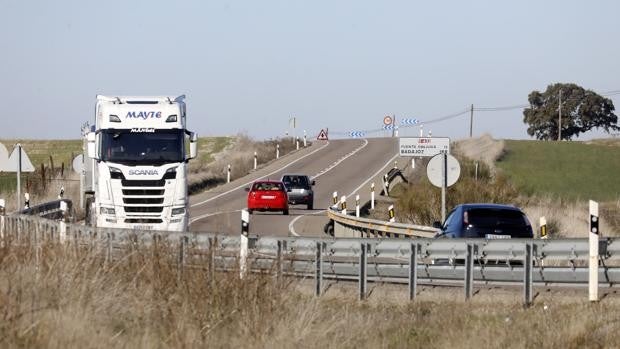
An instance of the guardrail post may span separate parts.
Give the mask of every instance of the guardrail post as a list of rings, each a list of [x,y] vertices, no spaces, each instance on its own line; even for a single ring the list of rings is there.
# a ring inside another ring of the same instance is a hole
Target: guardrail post
[[[410,246],[409,270],[409,300],[411,301],[415,299],[417,291],[417,271],[418,249],[419,244],[415,243],[411,243]]]
[[[188,240],[187,236],[182,236],[180,239],[179,247],[178,268],[178,278],[179,282],[183,279],[184,268],[186,260],[186,247]]]
[[[106,263],[111,263],[112,261],[112,249],[113,237],[113,233],[111,232],[107,232],[106,237],[106,260],[105,258]]]
[[[533,245],[530,243],[526,243],[525,246],[524,271],[524,306],[529,307],[532,303],[533,299],[532,288],[532,281],[533,259]]]
[[[474,248],[473,244],[467,243],[466,247],[465,274],[465,299],[468,300],[472,298],[473,292],[473,270]]]
[[[359,266],[359,300],[365,300],[367,296],[367,244],[363,241],[360,245]]]
[[[323,267],[322,259],[323,251],[323,242],[316,242],[315,261],[315,279],[316,283],[315,294],[318,297],[322,295],[322,291]]]
[[[0,247],[4,247],[5,245],[5,216],[2,214],[0,214]]]
[[[276,259],[277,257],[276,264],[276,276],[278,281],[280,281],[282,277],[283,269],[283,265],[282,261],[283,257],[283,246],[284,244],[282,240],[277,240],[277,254]]]
[[[216,251],[215,252],[216,246],[216,238],[210,238],[208,239],[209,243],[209,269],[208,271],[212,286],[216,285],[215,284],[215,273],[216,267],[215,263]]]
[[[59,222],[59,240],[61,244],[64,244],[66,239],[67,228],[66,224],[64,220],[63,220]]]
[[[589,205],[590,218],[589,221],[589,256],[589,301],[598,301],[598,269],[599,247],[599,211],[598,202],[590,200]]]

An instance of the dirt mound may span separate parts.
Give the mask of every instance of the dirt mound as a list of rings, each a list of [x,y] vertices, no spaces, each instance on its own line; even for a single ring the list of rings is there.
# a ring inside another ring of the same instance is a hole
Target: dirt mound
[[[455,149],[458,153],[474,160],[478,160],[482,161],[490,167],[494,171],[495,169],[494,162],[501,157],[504,152],[505,145],[503,140],[494,140],[491,135],[485,134],[480,137],[455,141]]]

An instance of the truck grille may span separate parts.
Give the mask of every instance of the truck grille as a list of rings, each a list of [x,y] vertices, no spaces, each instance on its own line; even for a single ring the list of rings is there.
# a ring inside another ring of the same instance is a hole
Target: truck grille
[[[165,188],[166,179],[156,180],[129,180],[122,178],[121,180],[123,196],[124,209],[125,213],[131,214],[138,217],[125,220],[128,223],[161,223],[162,220],[156,215],[153,217],[153,214],[162,213],[163,209]],[[152,218],[146,218],[151,215]],[[154,222],[158,220],[160,222]],[[148,220],[149,222],[143,221]]]

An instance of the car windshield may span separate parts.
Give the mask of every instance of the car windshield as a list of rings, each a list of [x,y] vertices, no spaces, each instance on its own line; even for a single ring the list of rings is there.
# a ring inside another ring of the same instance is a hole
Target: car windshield
[[[518,227],[528,226],[526,219],[522,213],[514,210],[496,209],[472,209],[467,211],[467,215],[468,223],[476,227],[491,227],[502,226],[507,227],[509,226]]]
[[[283,178],[283,181],[287,188],[296,189],[309,189],[310,187],[308,179],[306,176],[286,176],[286,174]]]
[[[259,182],[254,184],[252,190],[255,191],[283,191],[284,189],[282,183],[272,182]]]
[[[153,129],[109,129],[101,131],[101,160],[131,165],[149,165],[171,163],[184,161],[184,134],[183,130],[177,129],[165,129],[161,130]]]

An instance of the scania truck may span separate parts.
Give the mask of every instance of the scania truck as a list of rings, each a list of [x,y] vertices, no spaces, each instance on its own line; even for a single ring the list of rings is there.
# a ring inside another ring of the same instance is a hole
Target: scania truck
[[[197,147],[197,136],[186,129],[186,106],[184,100],[185,96],[105,96],[97,95],[96,100],[95,115],[95,125],[87,135],[88,147],[88,156],[91,160],[92,183],[89,183],[91,198],[86,200],[86,208],[90,214],[90,222],[99,227],[136,229],[145,230],[186,231],[188,224],[188,161],[196,157]]]

